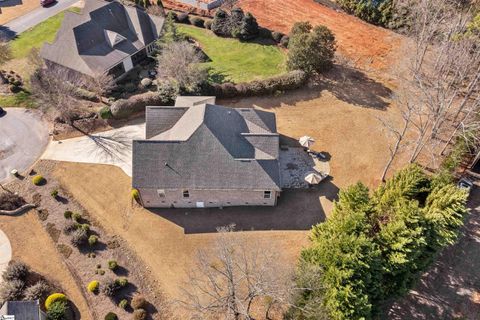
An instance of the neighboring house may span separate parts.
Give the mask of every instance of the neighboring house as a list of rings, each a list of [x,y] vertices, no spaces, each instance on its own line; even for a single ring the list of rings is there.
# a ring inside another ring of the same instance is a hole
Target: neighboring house
[[[54,65],[59,65],[83,74],[93,77],[103,74],[109,74],[118,79],[153,52],[156,41],[161,33],[164,22],[163,17],[149,15],[141,8],[134,6],[127,6],[115,1],[109,2],[98,0],[88,0],[80,13],[66,11],[64,19],[53,44],[45,43],[40,52],[41,57],[46,61],[47,66]]]
[[[188,5],[197,8],[204,10],[212,10],[216,8],[221,6],[224,1],[225,0],[173,0],[176,2]]]
[[[46,320],[46,314],[40,309],[39,300],[33,301],[8,301],[4,303],[0,309],[0,320]]]
[[[276,129],[276,119],[273,113],[250,108],[232,108],[216,105],[214,97],[178,97],[174,107],[151,106],[146,108],[146,140],[133,140],[133,187],[139,190],[142,203],[145,207],[180,207],[184,208],[199,207],[254,206],[275,206],[281,190],[279,158],[279,135]]]

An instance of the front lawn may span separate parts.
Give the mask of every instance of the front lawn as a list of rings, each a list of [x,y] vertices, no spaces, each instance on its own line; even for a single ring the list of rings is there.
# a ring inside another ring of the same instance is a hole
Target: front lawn
[[[50,43],[54,40],[64,18],[64,12],[61,12],[26,31],[22,33],[11,42],[12,57],[15,59],[27,57],[32,48],[41,48],[46,41]],[[72,8],[68,11],[78,12],[80,8]]]
[[[212,68],[212,74],[216,75],[216,78],[223,76],[225,81],[232,81],[237,83],[266,78],[286,72],[285,63],[285,54],[278,47],[271,45],[262,45],[257,43],[247,42],[241,42],[236,39],[218,37],[208,30],[192,26],[178,24],[178,30],[182,33],[198,41],[204,51],[212,61],[205,64]]]
[[[0,95],[0,106],[3,107],[15,107],[32,108],[34,105],[30,92],[21,91],[20,92],[15,94],[9,95]]]

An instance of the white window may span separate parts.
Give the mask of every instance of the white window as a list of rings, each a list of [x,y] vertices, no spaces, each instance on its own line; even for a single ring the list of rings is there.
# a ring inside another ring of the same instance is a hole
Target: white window
[[[164,198],[166,197],[165,190],[163,189],[157,189],[157,193],[160,198]]]
[[[271,191],[264,191],[264,199],[270,199],[271,197]]]

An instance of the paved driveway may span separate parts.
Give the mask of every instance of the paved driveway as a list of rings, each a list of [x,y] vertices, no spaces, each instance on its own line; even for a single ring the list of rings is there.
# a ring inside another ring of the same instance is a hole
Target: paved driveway
[[[42,121],[38,112],[19,108],[8,108],[6,114],[0,118],[0,182],[8,178],[12,169],[16,169],[20,172],[29,168],[40,156],[48,142],[48,131],[47,124]]]
[[[0,231],[0,274],[3,274],[4,271],[7,267],[12,257],[12,251],[10,242],[8,238],[5,233],[1,230]],[[0,277],[0,282],[2,281]]]
[[[145,123],[140,124],[134,124],[119,128],[91,135],[58,141],[52,141],[48,146],[45,152],[42,156],[42,159],[85,163],[106,164],[119,166],[127,175],[132,176],[132,139],[145,139]]]

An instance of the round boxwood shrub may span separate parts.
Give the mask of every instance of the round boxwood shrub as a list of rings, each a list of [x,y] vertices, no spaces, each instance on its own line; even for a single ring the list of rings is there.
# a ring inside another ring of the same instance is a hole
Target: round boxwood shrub
[[[119,303],[118,306],[123,309],[125,310],[128,306],[128,301],[126,299],[122,299]]]
[[[118,320],[118,316],[114,313],[113,312],[109,312],[105,317],[104,319],[107,320]]]
[[[51,192],[51,196],[54,198],[55,198],[57,197],[59,193],[57,189],[53,189]]]
[[[146,307],[147,303],[147,302],[144,296],[138,293],[134,295],[131,301],[131,304],[132,308],[137,309],[143,309]]]
[[[119,287],[123,287],[127,286],[128,283],[128,279],[124,277],[120,278],[119,278],[115,280]]]
[[[46,310],[49,310],[53,303],[58,302],[67,302],[67,298],[65,294],[61,293],[54,293],[47,297],[47,298],[45,302],[45,306]]]
[[[81,214],[76,212],[72,214],[72,218],[74,221],[79,222],[81,218]]]
[[[37,186],[43,185],[45,182],[45,180],[43,176],[41,175],[35,175],[32,179],[33,184]]]
[[[205,20],[199,17],[195,16],[190,16],[189,18],[189,22],[193,25],[197,27],[203,28],[204,26]]]
[[[116,260],[109,260],[108,263],[108,268],[113,271],[113,270],[117,269],[118,265],[118,264]]]
[[[145,320],[147,316],[147,313],[145,309],[135,309],[133,313],[134,320]]]
[[[99,281],[95,280],[93,281],[91,281],[87,286],[87,290],[92,293],[97,293],[99,288]]]
[[[98,236],[94,235],[90,235],[89,239],[88,237],[88,242],[90,246],[94,246],[98,241]]]
[[[99,116],[103,119],[109,119],[113,117],[109,106],[104,106],[106,107],[101,108],[99,112]]]
[[[64,212],[64,217],[67,219],[71,219],[73,214],[73,212],[68,210]]]

